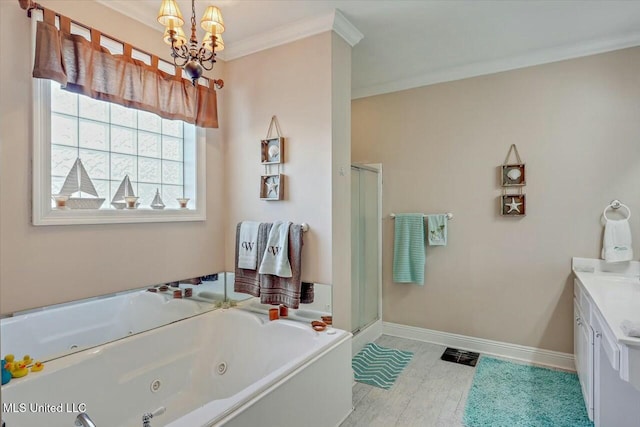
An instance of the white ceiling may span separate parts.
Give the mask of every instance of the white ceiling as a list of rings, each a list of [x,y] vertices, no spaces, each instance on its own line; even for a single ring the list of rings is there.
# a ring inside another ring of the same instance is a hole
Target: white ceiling
[[[640,1],[600,1],[560,0],[548,1],[462,0],[458,1],[392,0],[196,0],[196,17],[198,22],[206,6],[216,4],[222,11],[226,26],[224,37],[227,57],[233,58],[234,46],[246,45],[249,40],[264,39],[291,26],[303,27],[337,9],[365,36],[353,49],[352,81],[353,97],[360,97],[554,61],[633,46],[640,45]],[[98,0],[103,3],[161,31],[156,19],[161,0]],[[186,21],[190,18],[191,1],[177,0]]]

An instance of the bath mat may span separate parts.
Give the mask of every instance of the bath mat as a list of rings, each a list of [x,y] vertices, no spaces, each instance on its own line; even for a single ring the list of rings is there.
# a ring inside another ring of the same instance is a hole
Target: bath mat
[[[513,363],[488,357],[481,357],[476,369],[474,380],[468,396],[463,420],[466,427],[508,426],[513,427],[592,427],[593,425],[588,418],[577,374]]]
[[[368,343],[352,360],[352,367],[355,373],[355,380],[359,382],[385,389],[391,388],[399,375],[412,359],[413,353],[379,346],[373,343]]]
[[[479,353],[472,352],[453,348],[447,347],[445,351],[441,356],[441,360],[465,365],[475,367],[477,363],[479,357]]]

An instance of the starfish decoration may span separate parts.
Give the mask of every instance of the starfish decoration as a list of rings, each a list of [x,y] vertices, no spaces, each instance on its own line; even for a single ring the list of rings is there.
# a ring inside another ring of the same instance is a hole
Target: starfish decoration
[[[270,180],[272,181],[266,180],[265,184],[267,187],[267,195],[271,194],[273,191],[275,195],[277,195],[277,191],[278,183],[276,183],[275,179]]]
[[[516,199],[512,197],[511,199],[511,203],[507,203],[504,205],[509,207],[509,209],[507,213],[510,213],[515,210],[517,213],[521,213],[521,212],[518,207],[524,203],[518,203],[514,200]]]

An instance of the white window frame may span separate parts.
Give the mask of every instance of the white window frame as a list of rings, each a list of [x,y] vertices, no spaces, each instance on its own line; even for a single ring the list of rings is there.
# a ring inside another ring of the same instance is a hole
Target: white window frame
[[[32,198],[32,222],[35,226],[89,224],[202,221],[206,220],[206,129],[196,127],[196,135],[194,144],[184,143],[184,197],[190,198],[189,209],[167,208],[161,210],[145,209],[70,209],[60,210],[52,207],[51,194],[51,114],[50,81],[33,78],[33,117]],[[43,18],[32,19],[32,64],[35,48],[35,33],[37,21]]]

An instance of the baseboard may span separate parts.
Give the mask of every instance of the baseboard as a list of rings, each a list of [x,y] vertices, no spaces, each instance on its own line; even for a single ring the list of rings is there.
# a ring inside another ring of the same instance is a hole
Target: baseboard
[[[353,412],[354,408],[352,407],[350,411],[347,414],[336,426],[336,427],[340,427],[347,419],[351,414]]]
[[[525,346],[449,333],[410,326],[387,322],[382,323],[382,333],[388,335],[411,339],[477,352],[488,355],[567,370],[575,372],[574,358],[572,354],[564,353]]]
[[[360,350],[362,350],[367,343],[372,342],[379,338],[383,332],[383,322],[380,320],[378,320],[372,324],[363,330],[362,330],[352,337],[352,355],[356,355]]]

